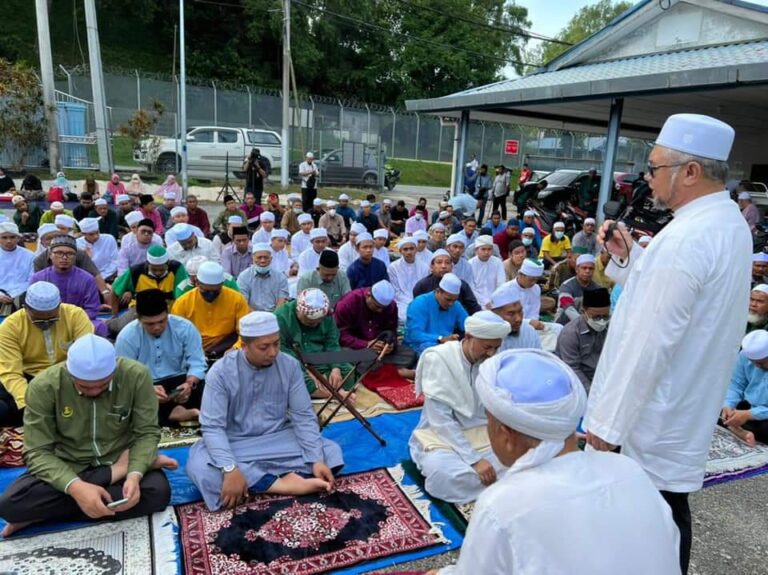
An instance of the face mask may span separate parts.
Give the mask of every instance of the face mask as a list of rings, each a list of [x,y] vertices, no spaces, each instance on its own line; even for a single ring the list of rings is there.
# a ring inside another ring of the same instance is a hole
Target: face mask
[[[422,218],[422,214],[419,212],[418,211],[415,215],[416,220],[421,220]]]
[[[261,267],[263,266],[254,265],[255,273],[258,275],[265,275],[269,273],[271,268],[270,269],[270,266]]]
[[[216,291],[217,292],[212,292],[208,291],[202,292],[201,290],[201,295],[206,302],[211,303],[218,297],[220,292]]]
[[[57,317],[52,319],[42,320],[34,320],[32,323],[37,327],[43,331],[46,331],[52,328],[59,320]]]
[[[300,208],[293,208],[293,212],[297,214],[298,214],[302,213],[302,209]]]
[[[602,332],[607,328],[609,323],[609,319],[598,319],[586,318],[587,323],[591,329],[597,332]]]
[[[532,245],[533,241],[531,238],[524,238],[523,237],[522,242],[524,246],[528,246]]]
[[[336,213],[336,210],[334,209],[330,209],[329,208],[328,213],[330,217],[335,217]]]
[[[555,231],[554,234],[555,238],[559,240],[563,238],[564,234],[564,232],[560,231]]]

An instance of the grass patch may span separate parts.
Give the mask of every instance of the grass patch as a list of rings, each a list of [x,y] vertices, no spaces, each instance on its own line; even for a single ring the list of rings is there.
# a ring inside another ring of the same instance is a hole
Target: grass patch
[[[401,170],[401,178],[400,183],[407,185],[417,185],[441,187],[449,188],[451,184],[451,164],[447,163],[429,162],[412,160],[396,159],[392,159],[388,162],[395,168]]]
[[[131,139],[125,136],[117,135],[112,136],[112,149],[113,161],[116,166],[138,166],[133,158],[133,147]]]

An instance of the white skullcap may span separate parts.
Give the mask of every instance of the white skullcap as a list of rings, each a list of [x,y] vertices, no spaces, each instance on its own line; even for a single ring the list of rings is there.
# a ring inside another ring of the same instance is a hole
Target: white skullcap
[[[751,291],[757,291],[768,294],[768,285],[766,284],[759,284],[754,287],[753,287]]]
[[[761,330],[755,330],[747,334],[742,341],[742,352],[747,359],[754,360],[761,360],[768,357],[768,331],[760,329]]]
[[[260,252],[272,252],[270,245],[265,242],[259,242],[252,245],[251,253],[254,254]]]
[[[324,201],[320,198],[315,198],[313,201],[313,206],[319,206],[323,205]]]
[[[374,230],[373,237],[375,238],[388,239],[389,235],[389,232],[385,229],[381,228]]]
[[[743,191],[738,194],[737,199],[740,200],[747,200],[751,201],[752,198],[750,193],[746,191]]]
[[[497,288],[492,294],[490,304],[491,309],[497,309],[513,303],[517,303],[522,301],[522,292],[512,283],[504,284]]]
[[[328,238],[327,230],[323,228],[313,228],[310,232],[310,241],[317,239],[324,238]]]
[[[414,240],[415,238],[417,242],[420,241],[427,241],[429,240],[429,236],[427,232],[423,230],[418,230],[413,234]]]
[[[301,196],[298,194],[294,193],[290,193],[289,195],[288,193],[287,200],[290,202],[298,200],[300,201],[301,200]]]
[[[314,159],[314,154],[311,152],[307,152],[305,157],[308,159]]]
[[[272,212],[268,211],[267,212],[263,212],[259,217],[259,221],[264,222],[274,222],[275,220],[275,216]]]
[[[137,211],[132,211],[126,215],[124,219],[129,226],[137,224],[143,219],[143,215]]]
[[[594,225],[596,224],[596,220],[593,218],[589,217],[584,220],[584,224],[587,225],[589,224]]]
[[[66,369],[73,378],[86,381],[95,381],[102,380],[112,375],[117,367],[116,351],[112,343],[101,337],[91,334],[86,334],[75,341],[69,348],[67,355]]]
[[[384,199],[382,203],[385,205],[390,205],[392,204],[392,200],[390,199]]]
[[[362,200],[360,204],[361,208],[364,208],[372,206],[368,200]]]
[[[544,271],[543,263],[537,260],[526,258],[523,262],[519,271],[525,275],[531,277],[535,277],[537,278],[542,276]]]
[[[459,295],[461,290],[461,281],[459,277],[452,273],[446,273],[443,277],[439,283],[439,287],[444,291],[451,294],[455,295]]]
[[[177,241],[184,241],[190,238],[194,233],[193,227],[186,223],[182,222],[175,225],[173,227],[174,234]]]
[[[526,210],[524,213],[524,217],[534,217],[537,215],[535,211],[533,210]]]
[[[501,339],[509,335],[511,328],[509,323],[493,312],[488,310],[482,310],[465,319],[464,328],[466,333],[474,337],[481,339]]]
[[[450,253],[446,250],[442,248],[441,248],[434,251],[431,258],[430,263],[435,261],[434,260],[438,257],[442,257],[440,256],[451,258]]]
[[[347,194],[343,193],[338,197],[339,201],[347,201],[349,200],[349,196]]]
[[[289,230],[281,229],[274,229],[270,234],[270,239],[280,238],[284,239],[288,239],[289,235],[290,235],[288,231]]]
[[[565,224],[562,222],[558,221],[553,224],[553,229],[555,228],[559,229],[563,229],[565,228]]]
[[[25,294],[25,305],[36,311],[45,312],[54,310],[61,304],[60,295],[60,291],[57,286],[49,282],[39,281],[30,285]]]
[[[117,196],[117,202],[120,203],[131,202],[132,200],[130,196],[126,194],[121,194]]]
[[[161,265],[167,263],[170,259],[169,255],[164,247],[159,245],[152,245],[147,251],[146,261],[150,264],[155,265]]]
[[[652,238],[650,237],[652,236],[642,235],[638,240],[639,245],[646,245],[650,243]]]
[[[329,209],[332,209],[336,207],[337,206],[337,202],[332,200],[328,200],[326,204]]]
[[[525,234],[535,235],[535,231],[534,228],[528,227],[526,227],[521,231],[521,235],[527,235]]]
[[[65,227],[70,229],[74,228],[75,222],[74,218],[68,215],[64,214],[60,214],[55,216],[54,223],[56,226],[60,226]]]
[[[93,218],[84,218],[77,223],[79,227],[81,232],[86,233],[95,232],[99,231],[99,217],[95,217]]]
[[[224,283],[224,271],[222,266],[216,262],[206,261],[200,265],[197,274],[197,278],[198,282],[207,285],[219,285]]]
[[[474,242],[475,248],[483,246],[493,246],[493,240],[491,236],[487,235],[481,235],[476,238]]]
[[[590,254],[582,254],[577,258],[576,263],[577,267],[584,264],[595,264],[595,257]]]
[[[401,239],[400,239],[397,245],[398,249],[401,249],[406,246],[410,245],[416,247],[417,243],[417,241],[412,237],[405,237]]]
[[[254,311],[242,317],[239,321],[239,335],[246,337],[257,337],[279,333],[279,326],[277,318],[273,313],[261,311]]]
[[[64,205],[63,203],[59,201],[55,201],[50,204],[51,211],[52,210],[62,210],[64,209]]]
[[[302,313],[310,320],[316,320],[324,317],[330,312],[330,303],[328,298],[324,292],[316,288],[309,288],[304,290],[298,295],[297,302],[297,310]]]
[[[369,233],[365,232],[358,234],[356,238],[355,239],[355,244],[358,245],[365,241],[373,241],[373,237]]]
[[[376,302],[383,306],[389,306],[395,297],[395,289],[389,281],[385,280],[381,280],[372,286],[371,293]]]
[[[175,200],[177,196],[175,192],[171,191],[167,191],[163,194],[163,198],[167,200]]]
[[[733,144],[735,133],[733,128],[720,120],[708,116],[696,114],[674,114],[667,119],[658,136],[655,143],[666,148],[699,157],[721,161],[727,161]]]
[[[20,235],[18,227],[14,222],[9,221],[5,221],[0,224],[0,234],[9,234]]]
[[[444,224],[438,222],[438,223],[433,224],[430,228],[431,231],[440,230],[445,231],[445,229],[446,229]]]
[[[52,223],[46,223],[39,227],[37,231],[38,237],[41,238],[51,233],[58,232],[58,228]]]
[[[312,217],[311,215],[304,213],[303,213],[299,215],[297,219],[299,224],[309,223],[313,222]]]
[[[484,361],[480,368],[476,383],[476,388],[482,404],[496,419],[509,428],[542,441],[535,449],[529,451],[514,466],[529,467],[541,464],[556,456],[563,448],[565,440],[574,433],[586,408],[587,396],[583,385],[571,368],[553,354],[538,349],[517,349],[502,352]]]
[[[460,243],[466,247],[466,235],[461,234],[457,233],[449,236],[446,241],[446,246],[456,243]]]
[[[96,199],[94,203],[95,206],[106,206],[109,204],[108,203],[105,199],[101,198],[97,199]]]
[[[189,275],[196,276],[201,265],[209,260],[205,256],[201,255],[197,255],[189,259],[185,265],[185,269]]]
[[[350,227],[350,234],[353,234],[357,235],[358,234],[367,232],[367,228],[362,224],[358,222],[354,222]]]
[[[754,253],[752,258],[752,262],[768,263],[768,254],[764,252],[760,252]]]
[[[243,223],[242,217],[238,215],[234,215],[228,217],[227,223],[230,224],[242,225]]]
[[[181,206],[176,206],[170,210],[170,213],[172,217],[183,214],[187,214],[187,210],[185,207]]]
[[[450,216],[449,212],[445,211],[441,211],[439,214],[438,219],[441,220],[449,218]]]

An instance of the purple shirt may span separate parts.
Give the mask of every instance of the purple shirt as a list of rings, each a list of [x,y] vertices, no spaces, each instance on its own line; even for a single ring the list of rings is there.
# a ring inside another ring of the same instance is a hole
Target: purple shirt
[[[98,336],[106,337],[108,333],[107,326],[97,318],[101,302],[98,288],[94,277],[86,271],[73,266],[68,272],[60,273],[51,266],[32,275],[30,285],[39,281],[47,281],[57,286],[60,292],[61,302],[74,305],[83,309],[91,320]]]
[[[381,312],[374,312],[369,309],[365,301],[366,295],[371,292],[371,288],[358,288],[346,294],[337,302],[334,314],[334,318],[340,332],[340,342],[341,346],[353,349],[365,349],[369,342],[385,331],[390,331],[393,337],[396,336],[398,324],[397,304],[393,301]]]
[[[234,242],[230,242],[223,250],[221,256],[221,264],[225,272],[231,275],[235,278],[238,278],[240,274],[252,265],[251,245],[249,245],[248,250],[243,254],[237,251]]]
[[[264,211],[263,207],[258,204],[254,204],[254,208],[250,209],[248,207],[245,203],[240,206],[240,210],[244,212],[248,222],[244,222],[243,225],[252,224],[258,223],[258,218]]]
[[[147,252],[152,243],[148,244],[142,244],[137,241],[134,241],[127,244],[123,243],[118,255],[117,270],[118,276],[132,266],[146,262]]]
[[[414,215],[406,220],[405,225],[405,232],[407,236],[411,236],[417,231],[422,230],[426,231],[427,225],[425,218],[417,219]]]

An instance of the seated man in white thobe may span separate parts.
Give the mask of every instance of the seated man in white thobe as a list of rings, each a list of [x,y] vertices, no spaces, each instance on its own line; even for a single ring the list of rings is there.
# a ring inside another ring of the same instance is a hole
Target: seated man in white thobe
[[[298,275],[300,277],[306,273],[310,273],[318,268],[321,253],[328,247],[330,241],[326,230],[322,228],[313,228],[310,233],[310,247],[305,250],[299,255],[297,260],[299,268]]]
[[[298,216],[298,222],[300,226],[300,230],[293,234],[290,241],[290,252],[292,257],[297,260],[303,251],[307,249],[311,246],[311,231],[314,227],[314,223],[310,214],[303,213]]]
[[[389,230],[382,228],[373,231],[374,244],[374,258],[381,260],[386,266],[389,266],[391,262],[387,245],[389,238]]]
[[[356,222],[351,225],[349,233],[349,240],[341,246],[338,251],[340,263],[340,272],[345,273],[347,268],[351,266],[358,257],[358,254],[356,248],[356,239],[358,235],[367,231],[364,225]]]
[[[624,455],[579,450],[574,432],[586,408],[586,395],[582,384],[570,368],[552,354],[537,350],[511,350],[499,354],[484,363],[476,383],[477,392],[487,412],[489,439],[496,457],[507,469],[496,483],[482,493],[475,506],[457,565],[440,569],[439,575],[539,575],[545,573],[579,575],[622,573],[629,575],[678,575],[680,571],[678,552],[679,535],[667,505],[639,465]]]
[[[334,484],[334,475],[343,465],[342,452],[337,444],[321,437],[318,424],[298,361],[280,351],[280,333],[276,317],[270,312],[252,312],[240,319],[239,330],[244,345],[241,349],[230,351],[209,370],[203,397],[200,420],[203,438],[192,447],[186,472],[201,492],[208,509],[232,508],[244,502],[249,493],[297,495],[332,491]]]
[[[429,275],[430,271],[430,266],[422,261],[416,261],[416,241],[411,237],[404,237],[398,243],[398,247],[401,257],[393,262],[388,269],[390,281],[395,290],[395,297],[398,309],[398,319],[400,323],[405,324],[408,306],[413,300],[413,289],[419,280]]]
[[[493,255],[493,241],[491,236],[484,235],[476,238],[474,242],[475,255],[469,261],[469,265],[472,271],[474,291],[475,296],[480,306],[485,308],[490,301],[493,293],[496,289],[506,282],[506,275],[502,260],[498,257]]]
[[[537,331],[529,323],[524,321],[521,299],[521,290],[514,285],[506,284],[494,291],[488,305],[493,312],[509,323],[511,330],[509,335],[504,339],[499,351],[505,351],[511,349],[520,349],[524,348],[537,349],[542,349],[541,341]]]
[[[119,251],[115,238],[108,234],[100,234],[99,229],[99,218],[89,218],[79,220],[78,225],[83,235],[76,240],[77,248],[83,251],[88,255],[99,270],[100,274],[106,282],[110,283],[116,278],[117,270],[117,262]]]
[[[453,503],[467,503],[475,500],[485,488],[495,482],[497,474],[504,469],[491,450],[486,429],[487,419],[475,389],[475,379],[482,362],[495,354],[510,330],[509,324],[492,312],[485,310],[468,317],[465,322],[465,338],[460,341],[452,341],[426,349],[419,360],[416,372],[416,393],[424,393],[424,406],[420,420],[409,441],[410,455],[425,478],[425,488],[431,496]]]

